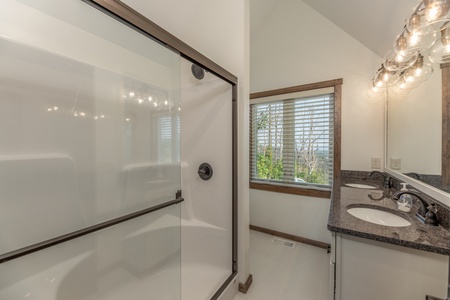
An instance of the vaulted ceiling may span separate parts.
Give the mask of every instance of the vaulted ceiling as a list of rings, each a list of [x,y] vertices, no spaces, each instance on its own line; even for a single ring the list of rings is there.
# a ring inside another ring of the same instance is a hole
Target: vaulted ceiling
[[[382,58],[391,47],[397,35],[400,34],[405,23],[405,19],[409,17],[413,8],[418,4],[419,0],[374,0],[370,1],[366,0],[302,0],[307,4]],[[283,1],[275,0],[250,0],[251,22],[251,35],[256,35],[262,28],[272,12],[279,5],[283,5]]]

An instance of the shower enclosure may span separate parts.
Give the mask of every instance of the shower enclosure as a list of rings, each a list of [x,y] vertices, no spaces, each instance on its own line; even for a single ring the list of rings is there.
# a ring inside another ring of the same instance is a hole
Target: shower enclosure
[[[181,299],[186,300],[217,299],[236,274],[236,179],[235,78],[187,46],[177,49],[171,36],[160,38],[159,33],[164,31],[117,1],[101,1],[3,0],[0,17],[0,299],[80,300],[85,299]],[[213,171],[208,181],[198,175],[199,164],[209,163]],[[203,77],[192,76],[193,62]]]

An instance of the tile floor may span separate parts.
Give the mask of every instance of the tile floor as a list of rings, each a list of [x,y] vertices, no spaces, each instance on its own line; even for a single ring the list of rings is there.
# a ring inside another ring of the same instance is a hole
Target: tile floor
[[[280,244],[272,243],[274,236],[250,230],[250,272],[253,276],[253,282],[247,294],[238,293],[233,300],[327,300],[329,297],[329,255],[326,250],[296,242],[294,248]]]

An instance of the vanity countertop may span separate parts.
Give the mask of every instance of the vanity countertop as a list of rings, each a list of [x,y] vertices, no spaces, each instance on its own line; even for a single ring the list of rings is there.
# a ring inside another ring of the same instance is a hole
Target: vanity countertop
[[[348,182],[357,183],[361,183],[373,185],[379,187],[376,189],[362,189],[349,187],[345,185],[346,181],[342,178],[341,182],[334,187],[330,209],[328,223],[328,230],[335,232],[402,246],[430,252],[448,255],[450,254],[449,231],[440,225],[434,226],[421,223],[415,216],[415,213],[405,213],[398,210],[396,204],[390,197],[396,190],[381,187],[379,181],[370,181],[358,182],[353,180]],[[353,207],[368,207],[391,211],[409,221],[412,225],[405,227],[392,227],[374,224],[358,219],[347,212],[347,209]]]

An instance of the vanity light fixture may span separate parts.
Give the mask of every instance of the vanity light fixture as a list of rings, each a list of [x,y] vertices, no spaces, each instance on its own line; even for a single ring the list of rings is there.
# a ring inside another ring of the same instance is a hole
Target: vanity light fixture
[[[388,52],[384,57],[383,70],[379,69],[372,80],[370,90],[372,94],[376,92],[374,88],[390,87],[402,93],[416,87],[423,81],[427,80],[433,72],[433,67],[430,63],[426,62],[426,58],[432,63],[445,63],[450,62],[450,0],[422,0],[413,10],[411,15],[407,20],[402,32],[396,39],[393,44],[393,49]],[[394,80],[396,76],[398,80]]]

